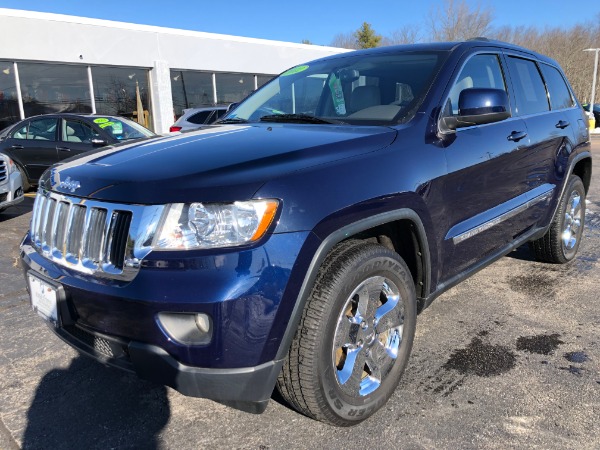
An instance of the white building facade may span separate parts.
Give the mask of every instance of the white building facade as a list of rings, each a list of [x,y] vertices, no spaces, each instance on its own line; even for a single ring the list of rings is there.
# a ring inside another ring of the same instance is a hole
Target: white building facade
[[[239,101],[276,75],[296,64],[346,51],[342,49],[182,30],[70,16],[0,8],[0,26],[3,36],[0,46],[0,129],[22,119],[33,115],[58,112],[75,112],[120,115],[140,121],[158,133],[165,133],[184,108],[226,104]],[[136,107],[138,98],[142,101],[145,118],[138,120]],[[8,40],[7,36],[27,36],[22,38]]]

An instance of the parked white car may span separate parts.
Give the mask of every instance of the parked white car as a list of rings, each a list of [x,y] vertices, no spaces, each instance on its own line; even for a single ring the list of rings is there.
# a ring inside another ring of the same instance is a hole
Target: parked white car
[[[224,115],[228,111],[229,107],[227,106],[216,106],[214,107],[192,108],[184,109],[183,114],[170,128],[171,133],[175,132],[195,130],[205,125],[208,125],[213,123]]]
[[[17,167],[11,158],[4,154],[0,153],[0,213],[10,206],[11,206],[21,202],[24,198],[21,175]]]

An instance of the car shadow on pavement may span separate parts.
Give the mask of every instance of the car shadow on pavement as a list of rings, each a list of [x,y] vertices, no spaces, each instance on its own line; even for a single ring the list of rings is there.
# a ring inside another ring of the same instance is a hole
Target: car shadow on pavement
[[[528,243],[517,248],[506,255],[507,257],[519,260],[526,261],[536,261],[534,254],[530,248]]]
[[[68,368],[51,370],[41,380],[27,414],[27,425],[23,439],[23,448],[44,448],[61,449],[86,448],[135,448],[154,449],[159,447],[158,435],[170,418],[170,406],[167,396],[166,387],[141,380],[134,375],[104,366],[86,357],[79,355],[73,360]]]
[[[0,222],[2,222],[28,213],[32,211],[33,206],[35,198],[33,197],[26,196],[22,202],[16,205],[8,207],[7,209],[0,213]]]

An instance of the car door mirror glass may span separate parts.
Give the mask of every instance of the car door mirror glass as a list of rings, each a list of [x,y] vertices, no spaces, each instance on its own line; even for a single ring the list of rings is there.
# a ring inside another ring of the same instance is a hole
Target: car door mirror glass
[[[492,123],[504,120],[512,116],[511,115],[508,96],[505,91],[501,89],[483,88],[469,88],[462,91],[459,96],[458,115],[451,115],[443,117],[442,121],[445,128],[450,131],[466,127],[477,125]]]

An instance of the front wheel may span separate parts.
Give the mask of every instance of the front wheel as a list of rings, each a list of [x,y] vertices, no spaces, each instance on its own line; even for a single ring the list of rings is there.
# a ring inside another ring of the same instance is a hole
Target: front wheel
[[[354,241],[344,243],[333,249],[321,267],[303,316],[277,384],[281,395],[299,411],[313,418],[338,426],[353,425],[367,418],[384,405],[393,393],[408,362],[416,327],[416,295],[410,271],[399,255],[379,245]]]
[[[543,262],[558,263],[566,263],[575,257],[579,247],[583,232],[586,208],[585,201],[586,194],[583,183],[578,176],[572,175],[568,181],[567,186],[560,201],[556,214],[548,231],[544,236],[530,243],[536,259]]]

